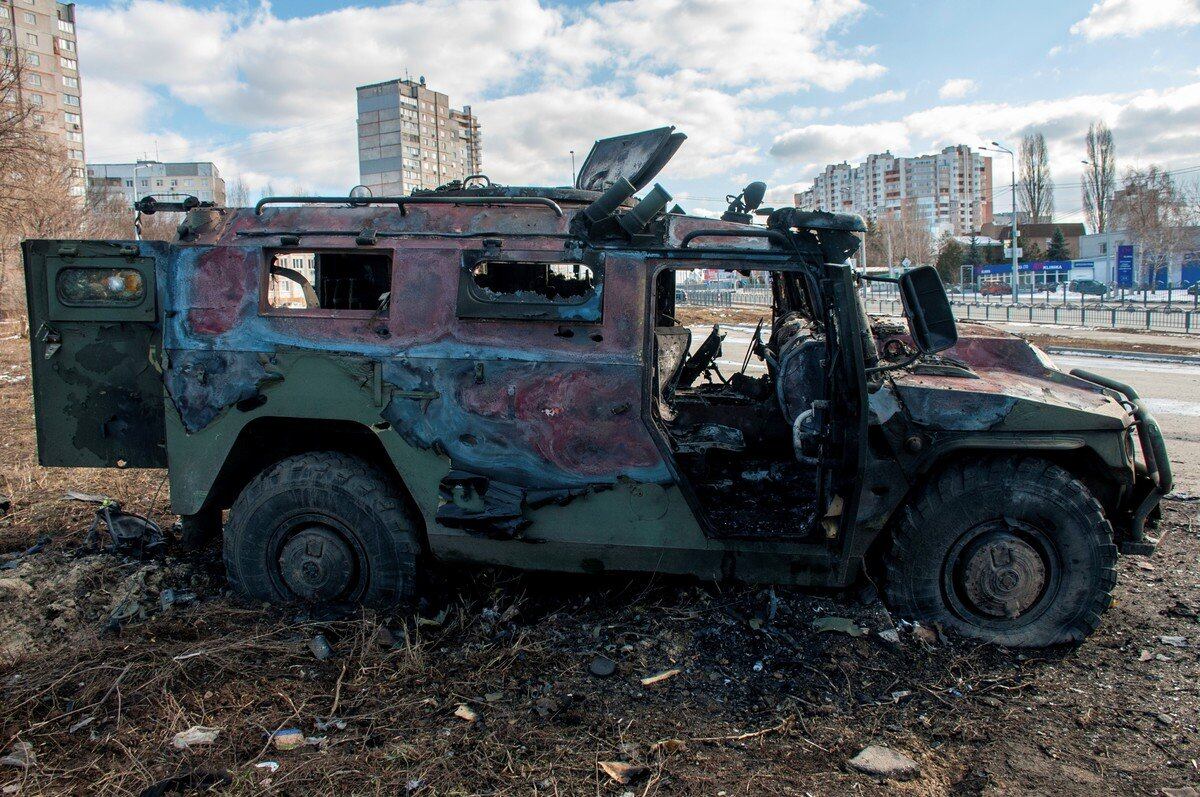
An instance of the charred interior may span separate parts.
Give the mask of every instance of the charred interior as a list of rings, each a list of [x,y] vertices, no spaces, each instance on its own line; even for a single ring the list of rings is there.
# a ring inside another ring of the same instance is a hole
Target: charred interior
[[[818,518],[824,516],[829,477],[821,458],[829,415],[824,397],[829,376],[824,321],[811,312],[816,284],[801,271],[730,272],[731,277],[770,287],[773,300],[769,315],[764,314],[746,347],[728,348],[725,333],[716,325],[707,332],[682,324],[675,313],[677,270],[665,269],[655,280],[655,403],[657,416],[666,430],[682,474],[715,532],[727,537],[805,537],[819,532]]]

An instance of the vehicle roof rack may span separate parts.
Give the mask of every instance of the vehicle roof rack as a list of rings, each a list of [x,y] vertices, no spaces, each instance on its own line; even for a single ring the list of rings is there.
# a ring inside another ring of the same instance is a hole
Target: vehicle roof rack
[[[467,196],[463,197],[429,196],[416,196],[386,197],[342,197],[320,196],[315,197],[291,196],[265,197],[257,202],[254,210],[256,215],[261,215],[264,207],[269,204],[342,204],[352,207],[357,207],[375,204],[396,205],[399,209],[402,216],[407,214],[406,206],[419,204],[506,206],[534,205],[550,208],[560,219],[564,214],[558,203],[546,197],[487,197]]]

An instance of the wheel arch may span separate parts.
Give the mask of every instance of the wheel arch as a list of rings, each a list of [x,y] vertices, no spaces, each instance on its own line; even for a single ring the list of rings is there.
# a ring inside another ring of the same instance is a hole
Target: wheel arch
[[[873,579],[880,570],[882,560],[905,508],[920,495],[922,491],[944,471],[971,461],[1000,457],[1042,459],[1058,466],[1080,481],[1099,502],[1111,523],[1116,517],[1127,485],[1115,476],[1113,467],[1102,454],[1080,436],[1057,436],[1030,440],[980,440],[960,439],[933,446],[916,462],[913,478],[899,500],[895,503],[866,548],[862,561],[863,567]]]
[[[375,429],[359,422],[347,420],[286,417],[261,417],[251,421],[243,427],[226,455],[204,500],[204,509],[228,509],[245,486],[256,475],[272,465],[294,455],[317,451],[334,451],[357,457],[378,468],[396,487],[404,503],[406,512],[423,551],[429,553],[425,520],[411,491]]]

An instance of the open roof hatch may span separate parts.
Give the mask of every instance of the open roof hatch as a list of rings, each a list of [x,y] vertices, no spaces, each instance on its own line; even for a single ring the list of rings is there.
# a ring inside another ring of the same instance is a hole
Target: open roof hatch
[[[649,184],[672,157],[686,139],[686,134],[675,132],[674,126],[645,131],[597,140],[582,166],[576,179],[575,188],[588,190],[603,191],[624,177],[638,190]]]

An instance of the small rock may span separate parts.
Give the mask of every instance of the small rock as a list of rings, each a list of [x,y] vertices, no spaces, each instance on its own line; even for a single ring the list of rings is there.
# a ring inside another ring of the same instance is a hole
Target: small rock
[[[1190,786],[1182,787],[1165,787],[1161,790],[1164,797],[1200,797],[1200,791]]]
[[[459,704],[454,712],[455,716],[468,722],[475,722],[479,719],[478,715],[475,711],[465,704]]]
[[[1154,658],[1154,654],[1147,650],[1144,649],[1140,651],[1138,659],[1140,662],[1144,662],[1152,660]]]
[[[544,718],[549,716],[559,709],[557,704],[552,698],[542,697],[535,701],[534,708],[537,714]]]
[[[898,630],[891,628],[878,633],[878,636],[885,641],[894,644],[898,644],[900,640]]]
[[[288,751],[298,749],[306,744],[306,738],[301,730],[294,728],[289,728],[276,731],[271,735],[271,743],[278,751]]]
[[[16,741],[7,754],[0,759],[0,766],[6,766],[27,769],[36,764],[36,756],[30,743],[23,741]]]
[[[1160,636],[1159,639],[1161,643],[1171,646],[1182,648],[1187,647],[1187,641],[1185,637],[1181,636]]]
[[[616,663],[607,657],[603,656],[595,656],[588,667],[591,674],[597,677],[608,677],[614,674],[616,670]]]
[[[397,639],[391,630],[386,626],[380,626],[376,635],[376,641],[380,646],[389,648],[393,646],[397,643]]]
[[[484,695],[486,702],[492,703],[499,702],[503,697],[503,692],[489,692]]]
[[[255,768],[267,770],[270,773],[275,773],[280,767],[279,762],[273,761],[263,761],[255,764]]]
[[[906,755],[882,746],[872,745],[865,748],[847,763],[853,768],[875,777],[907,780],[919,775],[920,768],[916,761]]]
[[[11,595],[15,597],[23,597],[32,593],[33,589],[27,582],[22,579],[14,577],[0,578],[0,594],[4,594]]]
[[[332,654],[332,649],[326,637],[322,634],[318,634],[311,639],[308,646],[314,657],[321,661],[329,659]]]
[[[1002,701],[998,698],[990,695],[983,695],[978,697],[979,702],[992,707],[998,707],[1002,705]]]
[[[913,633],[919,640],[928,644],[937,644],[938,640],[937,632],[933,629],[919,624],[914,624]]]
[[[196,746],[210,744],[215,741],[220,732],[220,728],[213,728],[202,726],[193,726],[174,735],[172,745],[178,749],[189,749]]]

